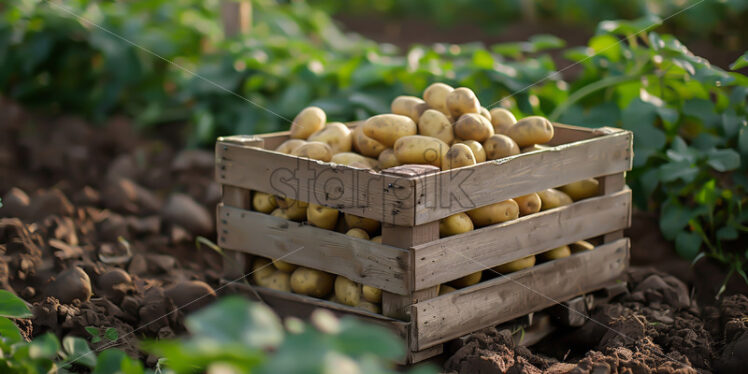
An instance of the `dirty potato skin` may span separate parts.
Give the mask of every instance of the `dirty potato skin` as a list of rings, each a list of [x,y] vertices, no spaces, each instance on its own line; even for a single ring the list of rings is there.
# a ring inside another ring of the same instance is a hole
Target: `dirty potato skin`
[[[543,117],[537,116],[530,116],[520,120],[505,131],[505,134],[510,137],[522,148],[537,144],[541,144],[546,143],[552,139],[554,134],[554,129],[550,121]]]
[[[440,167],[442,162],[442,157],[449,151],[449,146],[444,142],[436,138],[420,135],[410,135],[398,139],[394,145],[394,152],[397,159],[400,164],[428,164]]]
[[[512,199],[517,202],[519,209],[519,213],[520,217],[539,212],[543,203],[537,193],[531,193],[533,194],[524,195]]]
[[[555,189],[548,189],[541,191],[537,192],[537,193],[541,200],[541,210],[547,210],[556,208],[562,206],[572,204],[573,200],[569,196],[563,192]]]
[[[359,154],[352,152],[342,152],[333,155],[330,161],[331,162],[336,164],[352,166],[363,165],[367,168],[371,169],[377,166],[378,162],[377,160],[369,157],[363,156]]]
[[[457,289],[467,287],[479,283],[482,277],[482,270],[477,272],[473,273],[458,279],[449,282],[449,285]]]
[[[536,256],[532,255],[492,268],[497,272],[502,274],[506,274],[514,272],[528,268],[534,266],[536,262]]]
[[[403,137],[417,134],[417,125],[410,117],[394,114],[381,114],[370,118],[363,124],[363,132],[366,136],[375,140],[386,147],[384,148],[393,147],[396,141]]]
[[[334,287],[336,299],[341,303],[351,306],[356,306],[359,302],[361,298],[361,288],[358,284],[343,276],[338,275],[335,280]]]
[[[562,246],[540,254],[539,256],[542,260],[547,261],[568,257],[572,254],[569,246]]]
[[[505,134],[509,127],[513,126],[517,121],[515,117],[512,112],[504,108],[495,108],[490,110],[491,118],[491,122],[494,128],[495,134]]]
[[[315,142],[308,142],[293,150],[292,155],[308,158],[321,161],[328,162],[332,159],[333,153],[332,148],[325,143],[319,142],[313,141]]]
[[[460,234],[468,232],[473,230],[474,228],[473,222],[467,214],[463,212],[446,217],[440,220],[439,227],[439,231],[440,237],[446,237]]]
[[[294,119],[290,129],[290,137],[293,139],[307,139],[312,134],[323,128],[326,122],[326,113],[320,108],[311,106],[302,110]]]
[[[391,113],[407,116],[417,123],[423,112],[429,109],[429,105],[423,100],[414,96],[398,96],[391,102]]]
[[[254,191],[252,198],[252,208],[256,211],[268,214],[272,212],[278,206],[274,195],[257,191]]]
[[[500,202],[477,208],[466,212],[476,227],[480,227],[508,221],[515,219],[519,217],[519,208],[517,203],[512,199],[508,199]]]
[[[475,165],[477,162],[471,149],[467,144],[458,143],[451,146],[448,151],[444,155],[441,164],[442,170],[448,170],[466,166]]]
[[[474,140],[482,143],[494,134],[494,130],[493,127],[487,119],[479,114],[472,113],[468,113],[461,116],[454,125],[454,132],[456,137],[466,140]]]
[[[396,156],[392,148],[387,148],[379,154],[378,159],[378,169],[383,170],[393,167],[401,165]]]
[[[430,108],[437,110],[446,116],[451,118],[451,114],[447,106],[447,98],[450,93],[454,91],[454,88],[444,83],[433,83],[424,90],[423,98]]]
[[[302,139],[290,139],[285,141],[276,148],[275,151],[286,154],[292,154],[293,151],[300,146],[306,143],[306,141]]]
[[[307,208],[307,219],[310,224],[317,227],[330,230],[334,230],[337,224],[339,214],[339,210],[312,203],[310,203]]]
[[[333,154],[351,151],[352,145],[352,131],[345,124],[338,122],[330,122],[321,129],[309,136],[307,140],[311,142],[318,141],[327,144],[332,150]]]
[[[481,143],[474,140],[462,140],[458,143],[464,144],[471,148],[477,164],[478,163],[485,162],[487,158],[485,150]]]
[[[290,280],[291,290],[295,293],[321,298],[326,296],[331,293],[333,286],[334,276],[328,273],[314,269],[303,267],[298,267],[291,275]]]
[[[418,122],[418,131],[420,135],[435,137],[443,141],[448,144],[451,144],[455,138],[453,126],[451,121],[449,118],[439,111],[434,109],[427,109],[421,116]]]
[[[365,135],[363,131],[363,124],[362,124],[353,129],[353,148],[361,154],[368,157],[377,157],[383,150],[388,148],[379,142]]]
[[[380,223],[378,221],[368,218],[362,217],[347,213],[344,213],[344,219],[346,224],[348,228],[359,228],[367,231],[370,235],[378,231],[380,227]]]
[[[599,190],[599,181],[593,178],[588,178],[582,180],[570,183],[559,188],[559,190],[567,194],[572,200],[576,201],[599,195],[598,194]]]
[[[460,87],[455,89],[447,95],[446,102],[447,107],[453,119],[454,118],[458,118],[463,115],[469,113],[473,113],[478,114],[480,111],[480,104],[478,99],[474,92],[470,89],[465,87]]]
[[[486,140],[483,144],[486,154],[486,158],[489,160],[493,160],[511,156],[519,154],[520,152],[519,146],[509,136],[498,134],[494,134]]]

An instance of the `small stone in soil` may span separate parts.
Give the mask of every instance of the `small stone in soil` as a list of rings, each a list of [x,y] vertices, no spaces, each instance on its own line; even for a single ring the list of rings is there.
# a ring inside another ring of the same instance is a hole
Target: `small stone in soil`
[[[179,193],[174,193],[169,198],[162,211],[162,215],[165,220],[174,224],[181,226],[197,235],[209,235],[213,230],[213,220],[210,214],[206,208],[193,200],[190,196]]]
[[[79,267],[73,267],[63,271],[56,276],[55,280],[48,285],[46,291],[46,296],[51,296],[57,298],[62,304],[71,304],[76,298],[82,302],[88,301],[92,295],[92,290],[89,275]]]

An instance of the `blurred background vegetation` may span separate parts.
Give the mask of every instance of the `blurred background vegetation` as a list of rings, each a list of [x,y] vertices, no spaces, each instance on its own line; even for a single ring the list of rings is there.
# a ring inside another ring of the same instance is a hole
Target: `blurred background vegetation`
[[[350,121],[389,111],[390,100],[401,94],[419,95],[428,84],[438,81],[474,89],[485,107],[501,105],[521,116],[536,114],[567,123],[585,126],[618,126],[635,131],[634,170],[627,176],[639,208],[659,212],[661,230],[683,257],[696,260],[706,256],[719,260],[748,282],[748,133],[746,121],[748,25],[748,0],[663,1],[525,0],[431,2],[424,0],[281,1],[252,0],[251,30],[236,36],[223,35],[220,0],[70,1],[8,0],[0,4],[0,94],[50,113],[78,113],[100,123],[117,112],[131,116],[142,129],[150,131],[166,124],[185,124],[181,135],[192,146],[211,146],[216,136],[237,133],[256,133],[286,129],[297,112],[308,104],[323,107],[331,120]]]

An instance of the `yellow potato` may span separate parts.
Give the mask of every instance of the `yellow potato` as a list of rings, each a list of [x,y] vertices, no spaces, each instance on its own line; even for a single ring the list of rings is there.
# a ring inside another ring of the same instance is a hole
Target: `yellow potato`
[[[316,141],[327,144],[332,150],[333,154],[351,151],[352,145],[352,131],[345,124],[338,122],[333,122],[327,124],[321,129],[309,136],[307,140],[311,142]]]
[[[460,234],[474,230],[473,222],[467,214],[463,212],[464,213],[458,213],[447,217],[440,220],[439,227],[439,231],[440,237],[445,237]]]
[[[449,285],[457,289],[467,287],[479,283],[481,279],[482,275],[482,270],[477,272],[473,273],[458,279],[449,282]]]
[[[447,107],[453,119],[454,118],[458,118],[467,113],[480,113],[480,103],[474,92],[468,88],[464,87],[460,87],[455,89],[447,95],[446,102]]]
[[[515,219],[519,217],[519,208],[517,203],[511,199],[506,200],[478,208],[468,211],[467,213],[475,226],[480,227],[508,221]]]
[[[258,257],[254,259],[252,266],[252,277],[255,283],[258,284],[265,278],[273,274],[276,270],[272,264],[271,260],[262,257]]]
[[[594,245],[586,241],[578,241],[569,245],[569,247],[572,253],[576,253],[592,250],[596,247]]]
[[[414,122],[418,122],[422,113],[429,108],[428,104],[423,100],[414,96],[398,96],[391,102],[391,113],[410,117]]]
[[[363,156],[359,154],[351,152],[341,152],[333,155],[330,161],[332,163],[344,165],[353,166],[351,167],[363,166],[363,168],[371,169],[377,166],[378,163],[377,160],[372,158]]]
[[[336,227],[339,214],[339,210],[312,203],[307,206],[307,219],[310,224],[317,227],[325,229],[332,230]]]
[[[491,123],[492,117],[489,111],[485,107],[481,107],[479,113],[479,114],[485,118]]]
[[[487,139],[483,144],[486,154],[487,160],[493,160],[515,155],[519,154],[520,152],[518,145],[509,137],[505,135],[495,134]]]
[[[363,131],[363,123],[354,128],[353,133],[353,148],[363,155],[369,157],[377,157],[383,150],[388,148],[379,142],[365,135]]]
[[[441,166],[441,170],[449,170],[467,166],[475,165],[477,163],[474,155],[471,149],[468,145],[461,143],[456,143],[450,147],[448,151],[443,156]]]
[[[510,127],[514,125],[517,121],[515,117],[512,112],[504,108],[495,108],[490,110],[491,118],[491,122],[494,128],[495,134],[505,134],[506,130]]]
[[[374,303],[380,303],[382,298],[382,290],[371,286],[363,285],[362,288],[362,294],[364,299],[369,302]]]
[[[306,212],[308,207],[308,203],[296,200],[289,198],[282,199],[276,198],[278,205],[282,208],[286,218],[291,220],[298,221],[303,221],[306,217]]]
[[[307,139],[312,134],[321,129],[326,124],[326,114],[321,108],[311,106],[313,107],[308,107],[302,110],[294,119],[290,129],[290,137],[293,139]]]
[[[300,267],[291,274],[290,281],[293,292],[318,298],[322,298],[331,293],[333,287],[334,275],[314,269]]]
[[[398,139],[394,145],[394,152],[397,159],[401,164],[430,164],[436,166],[441,166],[442,157],[446,154],[449,149],[448,145],[442,141],[436,138],[420,135],[410,135]]]
[[[278,206],[275,199],[273,195],[257,191],[254,191],[252,199],[252,208],[256,211],[268,214],[272,212]]]
[[[535,266],[536,260],[534,255],[530,256],[526,257],[492,268],[497,272],[503,274],[507,274]]]
[[[290,281],[290,276],[288,273],[278,270],[276,270],[271,274],[264,278],[260,279],[257,283],[259,286],[281,291],[287,292],[291,292]]]
[[[273,260],[272,262],[275,268],[279,270],[284,272],[289,273],[293,272],[298,266],[299,265],[292,264],[284,261],[278,260]]]
[[[548,189],[541,191],[537,192],[537,193],[541,200],[541,210],[547,210],[556,208],[562,206],[572,204],[573,200],[567,195],[563,192],[555,189]]]
[[[416,135],[417,131],[417,125],[410,117],[394,114],[381,114],[370,118],[363,124],[363,132],[366,136],[371,138],[382,144],[386,147],[393,147],[397,140],[405,136]]]
[[[569,246],[562,246],[540,254],[539,256],[542,260],[547,261],[568,257],[572,254]]]
[[[356,306],[359,302],[361,298],[361,287],[356,283],[343,276],[338,275],[335,280],[334,286],[335,294],[336,298],[343,304],[351,306]]]
[[[540,197],[535,193],[530,194],[517,197],[512,199],[518,204],[519,210],[519,217],[539,212],[541,208],[542,204]]]
[[[275,151],[286,154],[292,154],[293,151],[300,146],[306,143],[306,141],[302,139],[290,139],[285,141],[275,149]]]
[[[420,135],[429,136],[439,139],[450,145],[455,139],[453,126],[449,118],[439,111],[434,109],[427,109],[421,116],[418,122],[418,131]]]
[[[308,142],[293,150],[292,155],[328,162],[331,160],[333,153],[332,148],[325,143],[319,142]]]
[[[537,116],[530,116],[520,120],[505,131],[505,135],[510,137],[522,148],[537,144],[542,144],[552,140],[554,133],[554,129],[550,121],[543,117]]]
[[[270,214],[273,216],[286,219],[289,219],[286,213],[286,210],[282,208],[275,208]]]
[[[458,138],[466,140],[474,140],[482,143],[491,136],[494,135],[494,129],[490,122],[484,117],[478,114],[472,113],[467,113],[458,118],[454,126],[454,133]]]
[[[456,291],[456,289],[455,288],[445,284],[441,284],[439,288],[438,294],[439,296],[450,293]]]
[[[572,200],[576,201],[599,195],[598,194],[599,190],[599,181],[593,178],[588,178],[565,185],[559,188],[563,192],[567,194]]]
[[[378,168],[381,170],[387,169],[392,167],[399,166],[400,164],[392,148],[387,148],[379,154],[378,159]]]
[[[346,232],[346,235],[349,236],[366,240],[369,240],[370,238],[368,234],[365,230],[358,228],[352,228]]]
[[[373,303],[366,301],[361,300],[356,306],[356,308],[362,309],[367,311],[371,313],[380,314],[381,310],[379,306]]]
[[[475,158],[476,162],[479,163],[486,161],[486,153],[481,143],[474,140],[462,140],[458,142],[469,146],[471,149]]]
[[[378,221],[371,219],[354,215],[345,212],[344,216],[345,222],[348,228],[358,228],[362,229],[366,231],[370,234],[372,234],[379,230],[380,224]]]
[[[443,83],[433,83],[424,90],[423,98],[429,107],[437,110],[447,116],[452,116],[446,104],[447,96],[455,89],[448,85]]]
[[[380,235],[378,236],[376,236],[370,239],[373,242],[377,243],[382,244],[382,236]]]

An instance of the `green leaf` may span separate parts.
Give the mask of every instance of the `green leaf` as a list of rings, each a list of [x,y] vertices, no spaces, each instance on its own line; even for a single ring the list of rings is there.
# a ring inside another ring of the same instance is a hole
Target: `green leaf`
[[[62,345],[67,355],[67,359],[73,361],[78,364],[93,368],[97,362],[95,353],[90,349],[87,342],[81,338],[72,336],[63,337]]]
[[[99,328],[94,327],[90,326],[86,326],[85,328],[84,326],[84,330],[92,336],[95,337],[99,337],[101,334],[101,332]]]
[[[659,179],[663,182],[671,182],[679,179],[687,183],[691,182],[695,179],[699,172],[699,169],[691,164],[688,160],[666,163],[659,167],[658,172]]]
[[[364,324],[351,318],[343,318],[341,321],[341,330],[335,337],[335,347],[340,352],[356,357],[366,354],[374,354],[381,357],[393,360],[402,357],[405,352],[404,347],[400,339],[390,331],[375,325]]]
[[[38,359],[42,358],[47,359],[55,359],[60,348],[59,342],[54,334],[50,333],[45,333],[31,341],[29,348],[29,357],[33,359]]]
[[[473,53],[472,61],[475,68],[482,69],[492,69],[494,64],[494,60],[492,55],[487,51],[480,49]]]
[[[604,34],[602,35],[598,35],[590,39],[589,46],[593,50],[595,54],[603,55],[613,62],[619,61],[622,53],[621,48],[620,41],[612,35]]]
[[[741,162],[739,154],[735,151],[731,149],[715,149],[707,153],[708,157],[707,163],[714,169],[720,172],[724,172],[734,170],[740,167]]]
[[[117,340],[119,336],[118,331],[114,328],[110,327],[105,330],[104,335],[109,341],[115,341]]]
[[[187,317],[185,324],[192,334],[220,342],[233,342],[245,344],[247,347],[264,349],[278,346],[283,339],[283,331],[281,322],[275,314],[266,305],[250,302],[238,297],[228,297]]]
[[[729,66],[731,70],[736,70],[741,69],[748,66],[748,51],[747,51]]]
[[[4,338],[11,343],[21,342],[23,338],[18,327],[16,326],[14,322],[9,319],[4,317],[0,317],[0,337]]]
[[[702,243],[702,238],[696,233],[682,231],[677,234],[675,241],[676,252],[682,257],[688,260],[692,260],[698,255],[700,247]]]
[[[21,298],[6,290],[0,290],[0,316],[11,318],[28,318],[32,317],[32,314],[25,302]]]
[[[633,20],[614,20],[601,22],[598,26],[599,31],[612,33],[622,35],[632,35],[647,31],[661,24],[662,20],[658,17],[652,14],[647,14],[649,15]]]
[[[537,52],[549,49],[560,48],[564,47],[566,43],[564,40],[552,35],[546,34],[539,34],[533,36],[529,38],[529,44],[531,45],[533,52]]]
[[[122,373],[122,365],[124,360],[128,359],[127,355],[122,350],[111,348],[113,349],[108,349],[102,352],[99,356],[92,374],[117,374]]]
[[[667,240],[674,240],[678,234],[686,226],[693,216],[699,213],[698,211],[688,208],[673,200],[668,200],[662,204],[660,214],[660,229]]]
[[[726,241],[738,239],[739,233],[734,227],[730,226],[725,226],[718,229],[716,235],[717,239],[721,241],[724,240]]]
[[[748,127],[744,126],[740,130],[738,138],[738,148],[743,156],[748,157]]]

